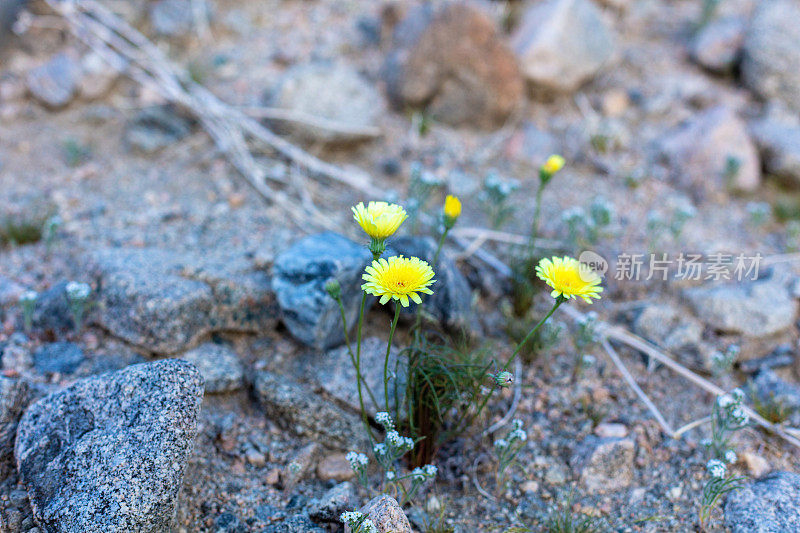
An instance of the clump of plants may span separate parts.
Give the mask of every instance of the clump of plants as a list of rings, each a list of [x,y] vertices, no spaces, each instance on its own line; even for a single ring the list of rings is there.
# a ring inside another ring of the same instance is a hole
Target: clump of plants
[[[734,433],[748,424],[749,418],[742,404],[744,393],[739,389],[735,389],[729,393],[717,397],[712,410],[711,419],[711,436],[704,443],[710,457],[706,466],[708,477],[704,486],[700,508],[698,514],[701,528],[705,530],[713,512],[724,495],[737,490],[741,488],[746,478],[742,476],[737,476],[730,473],[727,466],[737,462],[737,456],[731,445],[730,441]]]
[[[362,295],[354,342],[350,344],[345,312],[341,314],[349,356],[354,368],[361,416],[375,462],[383,472],[380,491],[394,495],[403,503],[409,502],[425,483],[436,476],[437,470],[432,461],[440,445],[468,430],[478,420],[495,390],[513,385],[512,364],[528,341],[535,336],[562,304],[570,299],[579,298],[588,303],[601,297],[600,277],[571,257],[544,258],[534,265],[532,274],[549,286],[552,303],[549,311],[529,328],[510,356],[501,360],[468,346],[463,346],[425,324],[423,300],[437,290],[436,269],[443,244],[460,216],[462,207],[459,198],[448,195],[440,212],[441,232],[438,245],[431,264],[417,257],[385,256],[388,240],[408,218],[406,210],[399,205],[383,202],[360,203],[353,207],[354,219],[367,235],[373,259],[363,273]],[[393,306],[382,370],[382,387],[374,391],[363,377],[362,336],[367,296],[377,297],[379,305]],[[402,309],[409,307],[416,303],[414,322],[404,338],[410,339],[393,364],[390,354]],[[501,479],[514,460],[525,431],[516,422],[506,440],[510,447],[501,451],[498,473]],[[359,479],[368,483],[367,468],[371,461],[362,451],[354,450],[348,457]],[[370,398],[381,410],[373,419],[383,431],[377,431],[365,406],[364,398]],[[341,287],[335,281],[326,287],[343,312]],[[405,376],[405,384],[400,381],[399,376]]]

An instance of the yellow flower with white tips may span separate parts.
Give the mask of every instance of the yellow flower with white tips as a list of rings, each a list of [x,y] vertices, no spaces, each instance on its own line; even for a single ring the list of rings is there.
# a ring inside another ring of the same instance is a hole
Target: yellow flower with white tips
[[[552,289],[551,296],[555,298],[562,297],[568,299],[581,297],[586,303],[592,303],[592,298],[599,299],[603,289],[600,285],[601,280],[600,276],[588,267],[571,257],[554,257],[550,259],[545,258],[541,260],[535,270],[537,277],[545,281]]]
[[[387,259],[382,258],[373,261],[371,265],[366,267],[366,270],[362,277],[366,283],[361,287],[366,293],[379,297],[380,304],[385,304],[391,299],[398,301],[404,307],[409,307],[409,299],[418,304],[422,302],[420,294],[434,294],[429,287],[434,281],[434,271],[427,262],[415,257],[392,256]]]
[[[381,201],[370,201],[366,207],[362,201],[352,208],[355,220],[366,233],[374,240],[384,240],[395,233],[408,216],[405,210],[402,206]]]

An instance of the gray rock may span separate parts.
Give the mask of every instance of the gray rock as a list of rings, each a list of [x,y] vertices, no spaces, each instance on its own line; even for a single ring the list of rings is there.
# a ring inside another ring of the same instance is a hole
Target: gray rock
[[[524,85],[514,55],[498,34],[493,19],[474,2],[449,2],[438,5],[426,3],[410,10],[408,14],[394,29],[392,47],[384,64],[383,73],[390,99],[396,108],[423,107],[436,119],[452,125],[474,125],[482,127],[492,127],[503,123],[523,99]]]
[[[189,32],[192,27],[194,19],[192,2],[189,0],[160,0],[151,4],[149,13],[151,23],[155,32],[161,35],[170,37],[179,36]]]
[[[0,478],[6,478],[13,470],[14,444],[18,423],[32,396],[26,381],[5,377],[0,377]]]
[[[363,507],[359,511],[368,517],[375,525],[380,533],[413,533],[408,519],[397,501],[393,498],[387,495],[381,495],[374,498]],[[345,527],[345,533],[353,533],[349,527]]]
[[[686,356],[690,359],[695,359],[692,363],[700,363],[697,361],[698,347],[702,340],[703,327],[701,323],[690,315],[668,304],[656,304],[647,306],[637,317],[633,325],[635,332],[641,336],[664,348],[671,353]]]
[[[733,533],[779,533],[800,531],[800,475],[790,472],[776,472],[758,480],[749,483],[743,488],[728,495],[724,507],[725,523]]]
[[[312,351],[297,360],[295,374],[312,383],[316,389],[322,391],[359,413],[360,411],[355,370],[346,346],[342,346],[321,354]],[[374,405],[366,393],[362,391],[366,409],[372,413],[384,410],[383,368],[386,354],[386,340],[374,337],[362,339],[361,358],[361,372],[366,384],[376,396],[380,405]],[[389,358],[389,371],[394,373],[399,351],[393,346]],[[404,365],[398,365],[397,372],[400,377],[397,388],[401,392],[405,390],[405,380]],[[389,388],[390,394],[390,406],[394,406],[394,379],[390,378]],[[353,341],[352,354],[356,353],[355,341]]]
[[[293,516],[282,522],[268,526],[264,533],[326,533],[326,530],[321,528],[316,525],[304,514],[299,514]]]
[[[754,374],[762,370],[778,368],[790,366],[795,362],[795,353],[791,345],[784,344],[778,346],[769,354],[765,356],[757,358],[745,360],[739,364],[739,370],[747,374]]]
[[[117,372],[80,380],[69,387],[39,400],[26,411],[18,427],[15,451],[19,473],[27,488],[37,525],[49,532],[162,532],[168,530],[174,517],[176,502],[186,464],[192,449],[203,391],[202,377],[194,366],[178,359],[132,366]]]
[[[800,188],[800,127],[769,120],[764,120],[751,125],[751,132],[760,151],[764,167],[767,173],[776,177],[786,184],[796,188]]]
[[[548,0],[547,2],[533,4],[524,14],[522,20],[512,36],[512,46],[519,59],[523,74],[532,83],[549,89],[561,91],[572,91],[596,75],[612,59],[616,38],[605,22],[599,9],[589,0]]]
[[[337,234],[328,232],[307,237],[297,242],[278,257],[274,263],[272,284],[281,312],[283,322],[295,338],[311,346],[321,350],[342,344],[344,337],[338,305],[326,292],[325,285],[334,278],[340,283],[348,326],[353,327],[356,322],[362,294],[360,289],[363,271],[372,258],[366,246],[359,245]],[[367,303],[372,304],[375,298],[369,298]]]
[[[685,291],[685,296],[693,307],[697,316],[714,329],[725,332],[742,334],[751,337],[762,337],[774,334],[789,328],[793,325],[797,317],[797,302],[792,299],[786,286],[780,279],[768,278],[758,281],[693,288]]]
[[[759,372],[752,381],[754,393],[759,401],[769,404],[773,403],[779,405],[787,411],[789,424],[793,426],[800,424],[800,386],[782,380],[773,370],[765,369]]]
[[[800,112],[800,24],[796,24],[800,17],[800,6],[795,0],[771,0],[758,3],[745,39],[741,67],[742,77],[746,85],[762,97],[766,99],[776,98],[781,100],[796,112]]]
[[[0,307],[5,307],[17,303],[18,299],[26,290],[23,286],[4,276],[0,275]]]
[[[31,353],[29,339],[23,334],[18,331],[11,335],[7,341],[0,343],[0,358],[3,370],[11,371],[16,373],[20,373],[24,372],[33,366],[33,357]]]
[[[83,351],[80,346],[70,342],[56,342],[43,345],[37,350],[33,354],[34,367],[39,371],[45,373],[55,373],[70,374],[76,371],[85,358]]]
[[[523,126],[509,141],[507,148],[507,153],[511,156],[532,164],[537,167],[543,163],[550,155],[561,153],[562,149],[561,145],[556,137],[550,133],[537,127],[533,122],[527,122]]]
[[[265,371],[259,371],[255,377],[254,388],[257,396],[269,415],[274,418],[299,435],[325,439],[326,445],[346,449],[357,449],[365,437],[365,430],[358,415],[341,409],[333,403],[317,395],[309,388],[294,381],[290,378]]]
[[[150,154],[158,151],[179,141],[191,133],[192,124],[189,120],[181,116],[170,106],[155,106],[139,111],[131,120],[124,134],[124,140],[131,150],[145,154]]]
[[[73,322],[68,301],[66,297],[66,288],[68,281],[62,280],[46,290],[39,293],[32,318],[33,327],[37,329],[61,331],[73,327]]]
[[[96,322],[114,335],[130,343],[160,354],[171,354],[185,350],[204,336],[216,331],[262,332],[276,325],[278,312],[268,275],[254,266],[253,261],[240,252],[226,252],[220,256],[206,256],[155,249],[104,249],[91,254],[89,269],[97,279],[96,295],[101,312],[96,313]]]
[[[220,393],[236,391],[242,387],[244,371],[236,353],[227,346],[213,343],[205,343],[183,354],[180,358],[189,362],[196,366],[203,377],[205,384],[205,394]]]
[[[336,485],[320,497],[309,502],[306,509],[310,518],[316,522],[332,522],[341,523],[339,517],[344,512],[354,509],[357,503],[357,496],[355,491],[355,487],[348,481]]]
[[[723,106],[718,106],[705,111],[693,117],[687,122],[666,135],[661,142],[660,149],[673,171],[672,176],[676,183],[701,197],[712,195],[730,189],[741,191],[752,191],[759,187],[760,181],[760,163],[757,150],[749,136],[745,125],[733,111]],[[738,169],[733,177],[726,174],[731,163],[738,165]]]
[[[724,73],[732,71],[741,57],[741,50],[744,40],[746,29],[745,21],[741,17],[732,16],[715,19],[703,27],[694,37],[690,49],[690,54],[697,63],[713,72]]]
[[[629,438],[599,438],[591,435],[586,438],[577,451],[572,464],[580,473],[580,481],[588,493],[596,494],[620,490],[629,487],[634,481],[634,468],[635,442]]]
[[[289,121],[274,121],[279,129],[307,142],[337,143],[358,141],[373,137],[368,132],[377,132],[377,123],[384,110],[383,98],[379,91],[351,67],[340,63],[312,63],[291,67],[281,78],[269,98],[269,105],[309,118],[305,122]],[[336,128],[326,127],[326,121],[337,124]]]
[[[11,35],[11,29],[21,8],[27,3],[27,0],[6,0],[0,3],[0,47],[4,44]]]
[[[27,78],[28,89],[35,98],[45,105],[54,108],[59,108],[68,104],[76,94],[80,72],[80,67],[79,63],[66,54],[58,54],[44,64],[30,71]]]
[[[479,328],[471,309],[471,290],[468,283],[450,256],[443,250],[440,255],[438,265],[433,265],[436,282],[432,285],[433,295],[422,295],[423,305],[426,311],[430,313],[446,327],[468,329]],[[403,255],[407,257],[413,256],[424,260],[432,264],[436,252],[437,244],[432,238],[424,237],[403,236],[393,239],[389,245],[389,252]],[[416,304],[411,303],[408,308],[403,309],[406,314],[416,313]]]

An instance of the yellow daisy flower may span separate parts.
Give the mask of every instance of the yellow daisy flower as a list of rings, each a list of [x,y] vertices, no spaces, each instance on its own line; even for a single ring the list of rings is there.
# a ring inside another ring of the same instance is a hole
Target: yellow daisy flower
[[[418,304],[422,302],[419,293],[430,294],[434,293],[427,287],[436,281],[433,278],[434,272],[428,263],[415,257],[392,256],[387,259],[383,258],[373,261],[371,265],[366,267],[366,271],[362,278],[367,282],[362,286],[362,290],[369,294],[380,297],[379,304],[385,304],[391,299],[399,301],[403,307],[409,307],[409,299]]]
[[[408,216],[404,208],[398,205],[380,201],[372,201],[365,207],[362,201],[352,208],[355,220],[370,237],[375,240],[381,241],[394,234]]]
[[[568,299],[581,297],[586,303],[592,303],[591,298],[600,299],[600,294],[604,288],[600,286],[601,278],[596,273],[575,259],[567,256],[561,258],[556,256],[551,259],[545,258],[541,260],[535,270],[538,277],[546,282],[552,289],[551,296],[555,298],[560,297]]]

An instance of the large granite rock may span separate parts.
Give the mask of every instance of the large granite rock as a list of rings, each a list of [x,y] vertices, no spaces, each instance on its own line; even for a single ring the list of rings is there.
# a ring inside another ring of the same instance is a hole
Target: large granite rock
[[[800,188],[800,125],[787,123],[767,119],[752,124],[750,130],[760,151],[764,167],[767,173],[777,178],[783,183],[796,189]]]
[[[339,143],[363,140],[372,136],[368,132],[375,132],[378,121],[384,109],[383,98],[379,91],[352,68],[344,64],[320,62],[295,66],[284,74],[269,97],[268,104],[273,107],[287,110],[300,116],[308,117],[307,121],[276,120],[276,125],[279,129],[307,142]],[[337,127],[325,127],[329,123],[335,123]]]
[[[243,384],[244,370],[235,351],[226,345],[211,343],[205,343],[183,354],[180,358],[189,362],[196,366],[200,372],[205,382],[205,394],[232,392],[241,388]]]
[[[459,1],[444,3],[426,3],[410,10],[409,14],[395,27],[393,38],[393,47],[387,57],[383,70],[390,98],[396,107],[425,107],[435,119],[453,125],[465,124],[489,127],[501,124],[518,105],[523,95],[523,82],[514,55],[499,36],[492,19],[474,3]]]
[[[102,533],[164,532],[169,530],[187,461],[192,449],[203,390],[202,378],[194,366],[184,361],[165,360],[132,366],[117,372],[80,380],[63,390],[40,399],[27,410],[18,426],[15,452],[19,473],[27,489],[36,523],[47,532]]]
[[[746,85],[762,97],[768,99],[776,98],[782,101],[796,112],[800,112],[800,23],[800,4],[795,0],[769,0],[758,2],[756,9],[745,38],[741,68],[742,77]]]
[[[702,197],[730,189],[741,191],[752,191],[759,187],[760,181],[760,166],[759,155],[743,121],[730,109],[722,106],[718,106],[700,113],[668,134],[661,142],[661,150],[672,170],[672,176],[677,184]],[[732,164],[738,167],[733,175],[728,175],[728,170]]]
[[[763,337],[774,334],[792,327],[797,317],[797,303],[791,296],[788,289],[781,279],[776,277],[763,279],[757,281],[695,288],[685,291],[685,295],[695,310],[696,315],[707,324],[718,331],[741,334],[751,337]]]
[[[220,256],[203,256],[158,249],[105,249],[92,254],[90,269],[97,281],[97,299],[100,307],[95,319],[98,324],[116,336],[155,353],[172,354],[186,349],[211,332],[220,331],[260,332],[273,328],[278,319],[278,310],[274,300],[269,274],[255,267],[246,255],[232,253]]]
[[[758,480],[749,483],[742,489],[729,494],[724,507],[725,523],[733,533],[784,533],[800,531],[800,475],[790,472],[776,472]]]
[[[402,509],[396,500],[390,496],[386,495],[380,495],[371,500],[359,510],[363,514],[374,523],[379,533],[412,533],[410,522]],[[352,530],[346,526],[345,533],[352,533]]]
[[[590,79],[609,62],[614,53],[615,37],[604,21],[601,12],[590,0],[550,0],[546,2],[532,4],[523,15],[522,20],[512,37],[512,46],[517,55],[525,78],[536,85],[552,90],[571,91]]]
[[[365,245],[359,245],[338,234],[327,232],[304,238],[293,245],[277,258],[274,265],[272,286],[279,304],[283,322],[295,338],[311,346],[321,350],[336,346],[343,342],[344,336],[338,304],[327,293],[325,287],[329,281],[337,280],[340,284],[348,327],[355,326],[362,295],[360,288],[364,270],[371,260],[371,255]],[[369,298],[368,303],[372,303],[375,298]]]
[[[0,376],[0,478],[4,478],[10,474],[13,469],[14,445],[18,423],[23,411],[27,406],[32,396],[26,381]]]
[[[260,371],[255,375],[254,389],[257,396],[269,415],[297,434],[314,438],[324,439],[326,445],[346,449],[359,449],[366,436],[366,431],[359,416],[340,408],[334,403],[317,395],[308,387],[294,381],[290,378],[265,371]]]

